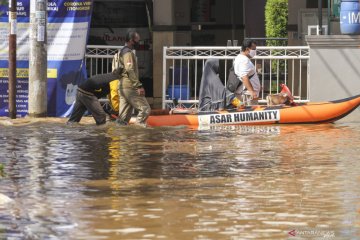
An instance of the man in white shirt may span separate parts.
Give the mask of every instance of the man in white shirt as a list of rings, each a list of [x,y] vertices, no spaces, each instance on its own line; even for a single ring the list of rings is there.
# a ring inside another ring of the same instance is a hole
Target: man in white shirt
[[[256,42],[252,40],[244,40],[244,41],[241,47],[241,53],[235,58],[234,65],[234,71],[236,75],[243,84],[239,86],[235,93],[237,95],[250,95],[251,100],[258,100],[259,94],[261,87],[259,79],[254,65],[251,60],[256,54]],[[254,101],[251,102],[254,103]]]

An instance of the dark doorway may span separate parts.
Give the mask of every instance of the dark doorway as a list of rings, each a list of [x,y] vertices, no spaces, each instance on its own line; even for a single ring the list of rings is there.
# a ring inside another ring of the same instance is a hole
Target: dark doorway
[[[318,0],[307,0],[306,3],[306,7],[309,8],[318,8]],[[322,0],[322,6],[323,8],[327,8],[328,6],[328,0]]]

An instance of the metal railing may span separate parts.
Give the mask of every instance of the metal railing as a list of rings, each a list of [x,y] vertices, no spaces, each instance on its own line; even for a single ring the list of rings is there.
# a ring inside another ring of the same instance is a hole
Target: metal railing
[[[212,58],[218,58],[220,61],[220,72],[219,76],[222,80],[225,86],[226,84],[229,70],[235,57],[240,53],[240,47],[164,47],[163,52],[163,108],[172,107],[174,98],[178,99],[178,102],[187,107],[198,107],[199,98],[198,100],[200,82],[206,60]],[[289,87],[296,99],[296,102],[305,102],[309,101],[309,47],[305,46],[271,47],[258,47],[257,48],[257,54],[253,60],[262,86],[259,103],[265,103],[266,94],[273,94],[279,92],[280,83],[284,83]]]
[[[88,76],[90,77],[97,74],[109,73],[112,69],[112,62],[113,56],[123,47],[121,46],[91,45],[87,45],[85,56],[85,62],[87,70]]]
[[[240,52],[240,47],[164,47],[163,54],[163,108],[172,106],[173,98],[178,98],[180,103],[192,106],[197,108],[200,82],[205,62],[208,58],[219,58],[221,71],[220,76],[225,85],[228,77],[228,71],[231,66],[234,59]],[[309,75],[309,47],[305,46],[285,47],[269,47],[257,46],[257,56],[253,59],[262,87],[260,94],[260,103],[265,103],[266,95],[279,92],[279,87],[280,83],[286,83],[296,98],[296,102],[304,102],[309,101],[309,86],[310,82]],[[87,68],[88,76],[110,72],[112,63],[113,56],[122,46],[87,45],[85,60]]]

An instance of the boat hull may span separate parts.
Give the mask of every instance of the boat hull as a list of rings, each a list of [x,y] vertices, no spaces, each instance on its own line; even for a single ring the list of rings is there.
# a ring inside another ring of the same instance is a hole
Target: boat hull
[[[295,106],[277,106],[269,107],[260,105],[234,111],[204,112],[197,114],[178,114],[166,115],[150,116],[147,121],[148,126],[178,126],[182,125],[191,126],[231,125],[245,125],[292,124],[314,124],[334,122],[348,115],[360,105],[360,95],[358,95],[353,97],[335,101],[326,102],[308,103]]]

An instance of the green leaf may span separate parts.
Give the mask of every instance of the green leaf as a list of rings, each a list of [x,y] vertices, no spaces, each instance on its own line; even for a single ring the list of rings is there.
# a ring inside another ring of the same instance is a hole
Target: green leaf
[[[4,166],[3,164],[0,164],[0,177],[5,177],[5,173]]]
[[[265,22],[266,38],[287,38],[288,11],[288,0],[267,0],[265,8]],[[274,40],[268,40],[267,43],[268,46],[279,46],[288,45],[284,41]]]

